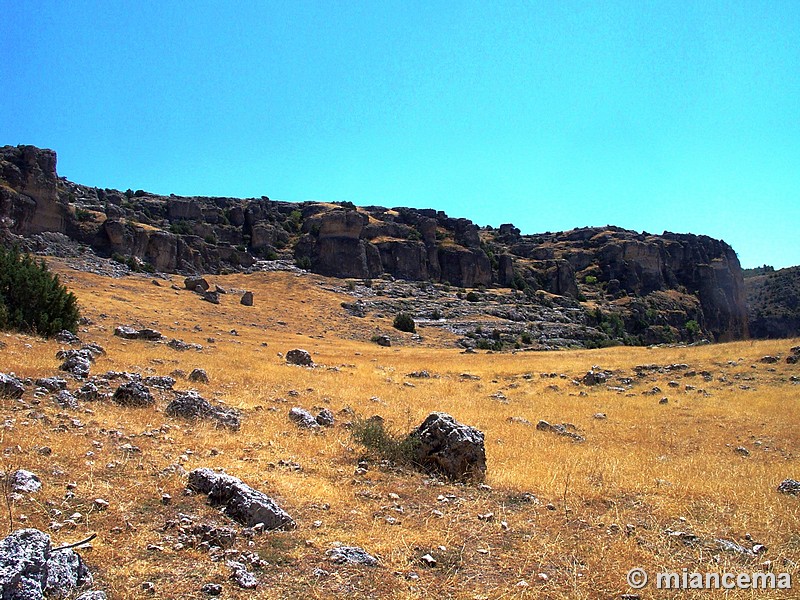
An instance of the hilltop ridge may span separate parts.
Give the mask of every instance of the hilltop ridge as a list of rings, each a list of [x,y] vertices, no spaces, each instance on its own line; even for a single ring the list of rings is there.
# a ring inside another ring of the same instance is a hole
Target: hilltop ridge
[[[264,197],[252,199],[164,196],[143,191],[102,189],[78,184],[57,176],[55,152],[30,146],[0,147],[0,223],[7,236],[32,237],[47,231],[63,234],[100,254],[139,269],[175,273],[248,272],[277,259],[291,260],[301,267],[323,275],[342,278],[402,280],[433,283],[484,292],[487,288],[507,289],[514,293],[502,303],[512,304],[517,313],[504,320],[516,323],[530,322],[530,308],[555,303],[570,309],[561,315],[572,326],[565,341],[586,346],[614,343],[643,344],[707,339],[721,342],[746,338],[749,331],[741,267],[733,249],[725,242],[700,235],[639,233],[612,226],[580,228],[565,232],[524,235],[512,224],[482,228],[464,218],[453,218],[435,209],[356,207],[349,203],[281,202]],[[472,300],[491,300],[479,295]]]

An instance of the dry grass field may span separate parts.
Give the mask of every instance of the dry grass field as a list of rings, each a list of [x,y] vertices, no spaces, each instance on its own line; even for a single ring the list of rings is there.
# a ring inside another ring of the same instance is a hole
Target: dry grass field
[[[0,399],[5,427],[0,429],[3,469],[26,468],[40,475],[44,489],[11,505],[14,526],[47,529],[77,513],[76,522],[51,533],[56,543],[70,543],[96,531],[98,538],[80,552],[109,598],[203,598],[203,583],[222,583],[224,598],[616,598],[635,593],[642,598],[798,598],[800,591],[635,591],[626,584],[625,573],[635,565],[648,571],[789,572],[800,587],[800,498],[777,493],[781,480],[800,477],[800,385],[789,378],[800,375],[800,365],[759,363],[763,355],[786,355],[800,340],[745,342],[694,347],[624,348],[584,351],[463,354],[441,330],[420,329],[421,341],[391,329],[391,317],[358,319],[343,311],[335,280],[284,272],[208,277],[225,289],[254,291],[255,306],[241,306],[237,292],[221,296],[220,306],[201,301],[196,294],[141,276],[112,279],[74,271],[53,262],[92,324],[81,327],[80,338],[101,344],[107,352],[92,367],[93,375],[112,370],[158,375],[201,367],[210,375],[208,385],[178,379],[175,389],[196,389],[205,397],[242,410],[242,430],[232,432],[165,416],[163,410],[171,394],[161,395],[155,408],[123,408],[109,402],[82,403],[80,411],[63,410],[46,396],[33,411],[10,399]],[[235,550],[256,552],[268,565],[257,571],[258,589],[240,590],[229,579],[230,569],[201,549],[175,549],[175,530],[167,525],[187,514],[197,521],[237,527],[198,495],[185,495],[186,478],[175,468],[218,467],[273,497],[298,523],[297,530],[238,538]],[[355,473],[365,449],[354,443],[344,423],[353,419],[346,407],[363,417],[380,414],[397,430],[408,431],[433,411],[443,411],[485,432],[488,472],[485,486],[444,483],[406,467],[392,468],[371,460],[365,473]],[[58,342],[3,333],[0,370],[34,378],[58,374]],[[151,326],[167,336],[204,345],[203,351],[175,351],[164,344],[113,337],[116,325]],[[301,430],[286,419],[290,407],[330,408],[338,418],[335,427],[320,432]],[[362,547],[381,560],[378,567],[332,565],[324,553],[338,543]],[[614,371],[611,387],[623,376],[635,381],[625,392],[573,383],[595,365]],[[535,428],[538,420],[574,424],[584,443]],[[293,347],[309,350],[317,367],[288,366],[281,355]],[[717,538],[767,549],[754,558],[718,548]],[[635,365],[686,363],[689,369],[634,375]],[[368,341],[378,331],[403,341],[387,348]],[[428,552],[438,560],[434,568],[423,565],[419,558]],[[430,379],[410,378],[408,372],[429,370]],[[95,498],[109,501],[107,510],[96,510]],[[697,535],[694,542],[667,530]],[[138,447],[139,452],[123,452],[123,443]]]

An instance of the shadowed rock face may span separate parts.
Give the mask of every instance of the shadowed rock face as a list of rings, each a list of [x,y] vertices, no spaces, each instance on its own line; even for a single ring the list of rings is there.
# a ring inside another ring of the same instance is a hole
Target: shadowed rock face
[[[6,182],[6,186],[0,185],[0,218],[13,232],[25,235],[47,231],[66,232],[67,206],[59,200],[56,169],[57,158],[55,151],[39,149],[33,146],[5,146],[0,149],[0,179]]]
[[[721,341],[745,338],[749,332],[741,269],[735,253],[726,243],[705,236],[667,233],[655,235],[610,227],[582,228],[564,232],[524,235],[512,224],[504,224],[498,229],[480,228],[467,219],[452,217],[432,209],[360,207],[312,202],[294,203],[273,201],[265,197],[250,199],[160,196],[141,191],[127,192],[83,186],[57,177],[55,152],[28,146],[0,148],[0,232],[29,235],[44,231],[62,232],[104,256],[120,255],[139,260],[155,270],[191,274],[229,269],[247,271],[260,259],[284,258],[322,275],[365,279],[390,276],[404,280],[446,282],[458,287],[509,286],[530,293],[540,291],[574,300],[587,299],[611,305],[612,311],[619,311],[627,327],[634,317],[623,304],[626,297],[642,298],[652,311],[670,305],[657,327],[671,327],[680,340],[687,340],[685,323],[696,320],[701,336]],[[642,344],[662,340],[654,324],[640,320],[637,327],[649,326],[651,330],[634,332]]]

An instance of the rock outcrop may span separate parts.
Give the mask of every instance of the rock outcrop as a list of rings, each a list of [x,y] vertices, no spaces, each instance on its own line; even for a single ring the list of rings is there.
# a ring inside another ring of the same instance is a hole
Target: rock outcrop
[[[211,504],[217,506],[223,506],[223,512],[231,518],[240,523],[250,527],[260,524],[266,529],[270,530],[279,529],[294,529],[296,525],[293,519],[269,497],[245,484],[238,478],[222,473],[218,473],[206,468],[199,468],[189,473],[188,485],[190,489],[200,493],[207,494]]]
[[[486,463],[483,433],[475,428],[459,423],[447,413],[433,412],[425,419],[422,424],[409,434],[414,446],[415,462],[424,468],[454,480],[463,480],[470,479],[480,481],[484,479],[486,471]]]

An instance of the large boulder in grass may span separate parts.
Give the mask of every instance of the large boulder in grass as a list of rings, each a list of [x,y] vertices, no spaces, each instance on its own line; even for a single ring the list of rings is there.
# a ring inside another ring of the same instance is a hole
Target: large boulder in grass
[[[5,600],[42,600],[46,598],[62,598],[71,597],[81,587],[91,585],[92,577],[86,566],[78,554],[71,549],[53,550],[50,536],[36,529],[22,529],[13,532],[0,541],[0,599]]]
[[[313,361],[309,352],[302,349],[292,349],[287,352],[286,357],[286,362],[290,364],[305,366],[313,366]]]
[[[428,470],[438,473],[452,480],[483,480],[486,472],[486,465],[484,441],[484,434],[477,429],[460,423],[447,413],[435,412],[426,417],[425,421],[408,435],[413,442],[415,463]]]
[[[188,484],[189,488],[199,493],[207,494],[210,503],[215,506],[224,506],[223,511],[227,516],[244,525],[250,527],[262,524],[264,528],[269,530],[282,529],[294,529],[296,525],[295,521],[269,497],[263,493],[250,487],[237,478],[223,473],[219,473],[207,468],[199,468],[190,472],[188,476]]]

